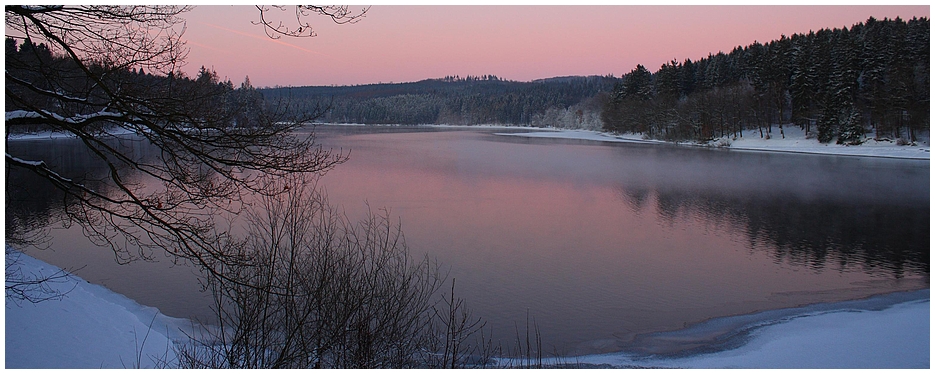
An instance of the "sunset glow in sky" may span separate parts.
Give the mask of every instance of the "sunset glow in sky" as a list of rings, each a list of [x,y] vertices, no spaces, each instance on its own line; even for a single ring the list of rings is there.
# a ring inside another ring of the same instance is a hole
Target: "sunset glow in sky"
[[[254,86],[352,85],[385,82],[406,82],[455,75],[463,76],[493,74],[504,79],[524,81],[557,76],[623,74],[642,64],[652,71],[670,60],[698,59],[719,51],[728,52],[735,47],[825,28],[843,28],[868,19],[930,17],[928,6],[627,6],[373,6],[357,24],[337,25],[320,16],[307,18],[319,35],[312,38],[285,38],[273,40],[265,35],[262,28],[251,23],[260,17],[254,6],[200,6],[183,16],[188,21],[184,38],[191,50],[184,71],[192,76],[203,65],[238,84],[248,75]],[[295,26],[293,13],[274,10],[276,19]],[[364,6],[351,6],[358,12]]]

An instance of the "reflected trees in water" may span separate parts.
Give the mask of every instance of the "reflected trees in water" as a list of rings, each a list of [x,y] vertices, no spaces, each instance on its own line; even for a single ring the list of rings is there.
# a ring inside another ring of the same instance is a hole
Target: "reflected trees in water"
[[[743,233],[750,247],[765,250],[777,261],[806,267],[816,271],[831,269],[842,271],[857,270],[900,278],[907,273],[929,273],[929,246],[930,220],[928,206],[907,206],[856,201],[850,203],[825,201],[820,199],[806,200],[794,194],[780,194],[755,198],[710,192],[687,192],[674,189],[657,189],[652,192],[649,188],[621,186],[617,189],[629,208],[636,212],[655,207],[662,222],[672,226],[682,220],[697,219],[719,225],[723,224]]]

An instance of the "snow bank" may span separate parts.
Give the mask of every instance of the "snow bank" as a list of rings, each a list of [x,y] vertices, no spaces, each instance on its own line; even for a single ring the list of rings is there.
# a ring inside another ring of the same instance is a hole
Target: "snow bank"
[[[27,302],[16,303],[7,297],[5,311],[5,368],[154,368],[162,362],[174,360],[173,341],[184,341],[184,335],[179,328],[191,329],[191,321],[163,316],[158,309],[144,306],[100,286],[89,283],[77,277],[50,284],[51,288],[67,293],[63,299],[45,301],[34,304]],[[22,254],[16,264],[24,273],[38,276],[55,274],[59,268]]]
[[[928,142],[923,142],[916,146],[900,146],[892,141],[876,141],[871,139],[863,144],[856,146],[850,146],[835,144],[822,144],[816,139],[806,139],[804,131],[796,127],[784,128],[785,138],[781,137],[778,128],[774,128],[770,139],[760,138],[758,133],[747,132],[745,138],[729,139],[717,139],[708,144],[700,145],[714,147],[720,141],[724,144],[729,144],[726,148],[733,150],[802,153],[859,156],[917,159],[930,159],[930,147]],[[537,131],[521,133],[497,133],[497,135],[545,138],[555,138],[589,140],[611,142],[629,142],[667,144],[675,144],[670,142],[655,140],[644,140],[639,134],[631,134],[615,135],[603,132],[587,130],[558,130],[554,131]],[[699,145],[692,143],[679,143],[683,145]]]
[[[761,323],[733,349],[685,357],[636,356],[623,353],[566,358],[562,361],[621,366],[698,368],[929,368],[929,290],[895,297],[882,296],[898,302],[881,307],[874,300],[827,304],[822,307],[806,307],[804,312]],[[174,342],[187,342],[184,331],[192,331],[191,321],[163,316],[157,309],[144,306],[102,287],[75,277],[69,281],[51,285],[56,289],[70,291],[64,299],[21,305],[7,299],[5,311],[6,368],[127,368],[138,367],[152,368],[167,360],[172,367]],[[54,274],[60,269],[22,254],[18,265],[27,274]]]
[[[930,368],[929,300],[899,304],[879,312],[861,311],[846,311],[804,316],[756,331],[750,342],[735,350],[673,361],[670,365],[697,368]]]
[[[837,368],[842,369],[865,368],[875,369],[890,368],[930,368],[930,313],[929,290],[880,296],[872,299],[796,308],[799,312],[773,320],[765,320],[749,329],[745,329],[735,338],[740,341],[735,348],[708,353],[677,357],[639,356],[620,353],[579,357],[577,362],[610,365],[673,368],[777,368],[791,369],[814,368]],[[672,334],[671,340],[680,338],[679,334]],[[895,304],[879,307],[895,300]]]

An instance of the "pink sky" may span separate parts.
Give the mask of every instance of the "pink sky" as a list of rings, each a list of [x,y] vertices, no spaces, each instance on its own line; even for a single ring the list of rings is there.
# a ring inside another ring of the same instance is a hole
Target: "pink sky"
[[[374,6],[360,22],[350,25],[333,25],[329,19],[318,17],[308,18],[319,35],[313,38],[287,38],[272,40],[266,37],[261,27],[252,24],[259,16],[254,6],[200,6],[184,16],[188,21],[185,37],[191,50],[185,72],[193,75],[203,65],[238,84],[248,75],[255,86],[351,85],[384,82],[404,82],[455,75],[463,76],[493,74],[505,79],[524,81],[565,75],[622,75],[641,63],[654,72],[661,64],[671,60],[698,59],[719,51],[728,52],[735,47],[818,29],[847,27],[867,19],[929,17],[929,6],[672,6]],[[289,22],[289,12],[282,12],[279,19]]]

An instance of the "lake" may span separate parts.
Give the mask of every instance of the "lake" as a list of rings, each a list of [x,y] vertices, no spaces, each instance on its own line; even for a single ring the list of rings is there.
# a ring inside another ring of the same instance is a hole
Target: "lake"
[[[505,348],[526,332],[527,320],[538,327],[546,353],[575,354],[630,350],[642,334],[678,329],[716,317],[865,297],[879,293],[929,288],[929,161],[858,157],[748,152],[665,145],[514,137],[495,134],[523,129],[321,126],[315,130],[323,147],[350,152],[350,158],[321,179],[332,204],[340,204],[351,218],[361,218],[368,208],[387,208],[401,226],[412,255],[427,254],[441,262],[475,316],[483,318]],[[56,265],[74,269],[78,275],[173,316],[206,318],[211,312],[192,268],[164,261],[116,266],[112,253],[86,242],[78,229],[51,229],[53,250],[31,250],[26,253]],[[29,159],[42,159],[85,174],[94,174],[71,139],[10,141],[8,147]],[[41,186],[13,195],[6,214],[40,215],[57,208]]]

